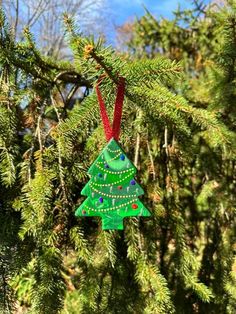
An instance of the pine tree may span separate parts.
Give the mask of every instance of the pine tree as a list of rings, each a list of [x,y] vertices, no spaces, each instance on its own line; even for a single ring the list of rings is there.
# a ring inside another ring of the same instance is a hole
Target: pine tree
[[[134,31],[128,42],[128,47],[140,56],[145,53],[149,58],[155,58],[161,50],[164,55],[177,60],[181,59],[186,70],[184,79],[171,85],[177,93],[181,93],[196,108],[205,108],[209,112],[217,112],[218,119],[224,123],[230,131],[228,139],[231,144],[231,148],[222,141],[215,142],[215,134],[210,135],[196,128],[192,131],[194,140],[197,145],[191,145],[192,152],[188,150],[188,162],[179,155],[175,156],[171,143],[176,143],[175,133],[167,128],[163,132],[166,140],[162,154],[166,154],[167,166],[162,168],[168,176],[168,183],[172,181],[178,188],[175,192],[175,198],[183,208],[189,209],[188,213],[191,218],[186,229],[183,227],[175,234],[179,237],[184,230],[190,244],[199,256],[200,264],[194,266],[194,260],[178,257],[186,270],[188,266],[196,267],[197,273],[201,281],[208,284],[212,291],[212,295],[208,302],[204,302],[203,293],[198,302],[195,298],[186,298],[186,290],[181,287],[176,288],[175,304],[177,312],[222,313],[235,313],[235,296],[234,292],[235,278],[235,258],[233,254],[235,243],[235,220],[233,216],[232,207],[235,200],[231,190],[235,188],[234,175],[228,175],[234,173],[235,137],[235,130],[231,122],[235,120],[234,110],[235,90],[235,1],[227,1],[225,6],[218,7],[214,5],[207,7],[202,1],[194,1],[195,9],[186,11],[176,10],[174,21],[158,20],[148,11],[141,19],[136,21],[132,26]],[[163,235],[167,234],[166,230],[173,227],[170,221],[163,220]],[[166,258],[168,251],[168,245],[163,241],[163,251],[162,256]],[[184,282],[191,288],[191,282],[187,284],[188,274],[184,272]],[[162,266],[162,271],[167,273],[166,263],[163,259]],[[169,282],[172,287],[174,278],[170,278]],[[182,221],[188,221],[185,214]],[[165,191],[166,182],[161,188]],[[197,293],[202,293],[192,286]],[[181,302],[185,298],[185,305]]]
[[[0,313],[12,313],[19,304],[31,313],[157,313],[235,313],[235,260],[233,254],[235,242],[235,148],[234,111],[230,109],[235,103],[235,3],[229,0],[227,6],[214,10],[199,9],[193,12],[178,12],[174,21],[164,20],[160,23],[149,13],[134,25],[136,42],[129,45],[137,54],[123,54],[105,45],[101,39],[96,40],[80,33],[71,19],[65,16],[66,33],[74,58],[72,62],[54,60],[42,55],[28,29],[24,30],[24,40],[16,42],[3,15],[0,20],[0,157],[1,226],[0,233]],[[141,182],[145,192],[140,200],[153,215],[149,218],[135,217],[127,219],[124,231],[101,231],[100,218],[77,219],[74,214],[77,207],[84,204],[80,192],[88,181],[87,169],[106,145],[99,117],[97,100],[93,88],[100,76],[105,77],[101,86],[110,113],[112,113],[118,74],[126,79],[126,88],[120,144],[137,166],[137,182]]]

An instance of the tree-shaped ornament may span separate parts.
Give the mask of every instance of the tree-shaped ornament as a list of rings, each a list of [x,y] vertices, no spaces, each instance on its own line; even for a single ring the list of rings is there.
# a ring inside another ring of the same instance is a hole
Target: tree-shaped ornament
[[[149,217],[150,213],[138,198],[144,191],[136,181],[134,177],[137,171],[136,167],[133,165],[117,142],[119,136],[122,107],[124,96],[124,79],[121,77],[118,87],[113,124],[113,127],[111,128],[102,97],[97,84],[96,90],[98,97],[102,119],[106,136],[108,143],[97,158],[88,171],[91,178],[80,193],[88,197],[76,211],[75,216],[97,216],[102,218],[102,230],[115,229],[123,229],[123,221],[124,217],[139,216]]]

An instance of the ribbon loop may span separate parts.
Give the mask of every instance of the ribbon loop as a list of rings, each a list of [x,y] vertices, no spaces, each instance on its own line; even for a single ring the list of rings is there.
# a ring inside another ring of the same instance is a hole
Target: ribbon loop
[[[117,89],[117,94],[115,104],[113,122],[112,127],[111,127],[108,115],[106,109],[105,104],[100,91],[99,86],[100,80],[96,86],[96,91],[99,104],[100,108],[100,112],[107,141],[108,141],[112,138],[113,138],[118,141],[119,140],[122,111],[124,98],[125,86],[125,79],[122,77],[120,77]]]

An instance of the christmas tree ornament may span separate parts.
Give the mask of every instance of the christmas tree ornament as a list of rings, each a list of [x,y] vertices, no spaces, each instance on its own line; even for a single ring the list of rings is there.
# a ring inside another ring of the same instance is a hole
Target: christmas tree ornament
[[[88,197],[76,211],[75,215],[85,217],[97,216],[102,218],[102,229],[107,230],[116,229],[123,230],[123,220],[125,217],[140,216],[147,217],[151,215],[147,209],[138,198],[144,191],[136,181],[134,177],[137,171],[136,167],[133,164],[128,158],[123,150],[118,143],[124,96],[125,82],[122,77],[119,81],[114,114],[113,124],[111,128],[103,99],[98,84],[96,87],[99,105],[105,133],[108,143],[88,170],[88,172],[91,177],[89,181],[80,193]]]

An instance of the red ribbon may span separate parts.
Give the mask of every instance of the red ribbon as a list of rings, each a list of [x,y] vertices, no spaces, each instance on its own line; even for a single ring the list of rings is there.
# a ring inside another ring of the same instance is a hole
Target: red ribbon
[[[115,104],[114,114],[112,127],[111,127],[109,119],[101,92],[99,88],[100,80],[96,86],[96,91],[99,104],[100,108],[100,112],[103,124],[106,137],[107,141],[108,141],[112,138],[113,138],[118,141],[119,140],[122,111],[123,103],[124,99],[125,85],[125,79],[122,77],[120,77],[117,89],[117,94]]]

